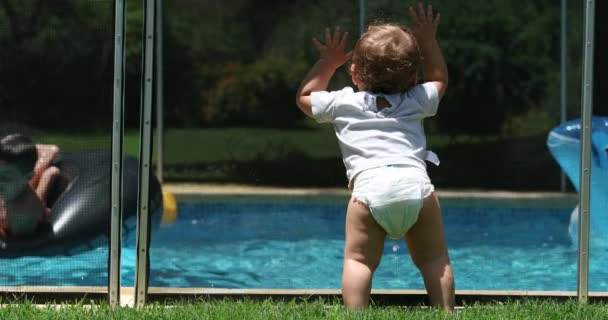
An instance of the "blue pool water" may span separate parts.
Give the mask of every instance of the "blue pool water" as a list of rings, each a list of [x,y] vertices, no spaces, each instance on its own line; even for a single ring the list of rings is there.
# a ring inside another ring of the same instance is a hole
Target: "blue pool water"
[[[265,203],[241,205],[208,202],[210,203],[188,203],[180,205],[180,219],[176,225],[159,230],[159,238],[172,239],[166,245],[156,244],[152,250],[152,286],[247,288],[340,288],[344,231],[345,204],[279,204]],[[576,252],[567,233],[570,209],[488,207],[484,208],[456,207],[444,207],[445,226],[458,289],[576,290]],[[404,241],[387,240],[383,259],[374,279],[374,289],[422,289],[423,285],[417,270],[410,261]],[[598,282],[591,286],[595,290],[606,290],[607,284]],[[601,268],[596,268],[594,275],[602,277]]]
[[[345,210],[345,199],[292,201],[258,198],[253,200],[241,197],[226,199],[209,199],[203,202],[181,202],[178,219],[174,224],[163,225],[152,233],[150,286],[179,287],[252,288],[340,288]],[[498,290],[576,290],[577,251],[568,234],[569,215],[572,210],[569,206],[543,207],[510,206],[486,204],[469,206],[459,203],[452,206],[449,201],[443,204],[444,220],[457,289]],[[30,257],[1,260],[4,269],[0,271],[0,285],[105,285],[107,281],[107,248],[103,247],[74,256],[46,258]],[[416,269],[410,261],[407,249],[403,241],[387,240],[383,260],[374,278],[373,287],[379,289],[423,289],[423,284]],[[590,290],[595,291],[608,291],[608,272],[603,263],[606,252],[595,252],[592,247]],[[132,246],[123,248],[123,285],[133,284],[135,253]]]

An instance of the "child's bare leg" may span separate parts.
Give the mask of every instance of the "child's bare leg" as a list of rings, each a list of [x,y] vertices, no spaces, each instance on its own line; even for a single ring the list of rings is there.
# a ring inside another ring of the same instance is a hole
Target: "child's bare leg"
[[[455,300],[455,289],[453,273],[449,258],[444,232],[440,206],[436,194],[434,193],[425,199],[418,220],[406,235],[406,240],[413,262],[417,266],[421,273],[432,305],[441,307],[446,310],[453,311]]]
[[[346,236],[344,252],[344,261],[342,281],[342,294],[346,308],[353,310],[366,308],[369,302],[373,272],[375,271],[380,262],[383,252],[386,233],[376,222],[371,215],[368,206],[351,198],[348,205],[346,220]]]

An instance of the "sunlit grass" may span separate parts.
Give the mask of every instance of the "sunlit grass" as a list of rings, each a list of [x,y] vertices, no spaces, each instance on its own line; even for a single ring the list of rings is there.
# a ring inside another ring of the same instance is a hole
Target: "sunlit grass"
[[[321,126],[308,129],[297,129],[289,130],[258,128],[222,128],[200,129],[166,129],[164,139],[164,164],[177,164],[228,161],[271,160],[280,158],[289,154],[298,154],[312,159],[323,158],[340,158],[340,152],[332,126]],[[70,152],[88,150],[111,150],[111,132],[100,134],[49,134],[35,138],[37,142],[57,144],[62,150]],[[440,148],[450,144],[474,144],[491,141],[495,141],[498,137],[483,137],[463,135],[454,136],[432,135],[428,137],[428,145],[432,148]],[[129,131],[125,134],[124,143],[125,152],[136,157],[139,153],[139,133],[135,131]]]
[[[151,303],[140,309],[125,307],[111,307],[106,304],[92,305],[79,304],[55,306],[48,305],[41,307],[27,303],[6,305],[0,309],[0,319],[179,319],[236,319],[240,320],[299,319],[444,319],[595,319],[606,319],[608,314],[608,306],[604,304],[580,304],[574,301],[564,302],[528,300],[486,304],[474,304],[459,308],[455,314],[449,314],[438,310],[421,307],[373,306],[366,311],[353,313],[345,311],[340,301],[332,302],[293,300],[289,302],[263,301],[244,300],[204,301],[189,303],[167,304]]]
[[[345,179],[339,146],[332,126],[311,124],[294,129],[238,128],[181,129],[169,128],[165,129],[163,149],[163,176],[168,181],[197,181],[226,183],[248,183],[322,185],[344,185]],[[34,138],[36,142],[56,144],[65,152],[94,151],[102,150],[110,152],[112,147],[112,134],[108,132],[102,133],[47,134]],[[432,135],[427,138],[430,149],[441,154],[443,147],[463,146],[474,147],[479,144],[496,142],[497,137],[457,136]],[[126,132],[123,144],[126,153],[135,157],[139,156],[140,132],[130,130]],[[291,168],[306,167],[310,174],[305,177],[294,175]],[[152,163],[157,164],[156,142],[153,142]],[[313,180],[313,175],[321,180]],[[156,139],[156,133],[151,138]]]

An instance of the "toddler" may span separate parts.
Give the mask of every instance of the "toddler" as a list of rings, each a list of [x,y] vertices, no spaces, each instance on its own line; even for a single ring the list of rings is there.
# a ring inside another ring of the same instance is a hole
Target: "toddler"
[[[368,306],[372,284],[372,277],[381,260],[385,237],[399,238],[404,236],[414,263],[421,272],[431,304],[452,311],[454,306],[454,280],[444,233],[439,202],[427,173],[425,159],[438,164],[437,156],[426,150],[426,140],[423,127],[423,119],[435,115],[448,83],[447,67],[435,36],[441,15],[433,13],[432,7],[419,4],[417,9],[409,8],[413,25],[412,29],[390,24],[370,26],[357,42],[352,52],[345,53],[347,34],[336,28],[333,34],[326,29],[324,44],[313,38],[314,44],[320,53],[320,58],[304,78],[297,93],[296,103],[303,112],[317,121],[334,124],[352,194],[346,213],[344,260],[342,280],[342,295],[347,309],[360,309]],[[337,91],[326,91],[335,70],[351,59],[350,71],[353,84],[359,89],[355,92],[350,86]],[[417,77],[421,66],[424,80],[419,84]]]

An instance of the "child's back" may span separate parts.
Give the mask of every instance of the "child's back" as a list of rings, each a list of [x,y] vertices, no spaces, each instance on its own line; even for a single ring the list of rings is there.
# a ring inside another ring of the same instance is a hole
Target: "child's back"
[[[338,136],[350,186],[357,174],[365,170],[385,165],[401,165],[416,168],[426,173],[426,167],[425,160],[430,158],[426,148],[426,139],[423,126],[422,119],[432,116],[436,113],[439,100],[435,87],[428,83],[411,87],[407,92],[388,95],[364,91],[354,92],[351,88],[330,92],[312,92],[311,97],[313,106],[326,106],[313,111],[318,121],[328,121],[333,123]],[[378,108],[378,102],[382,98],[388,105],[383,108]]]

